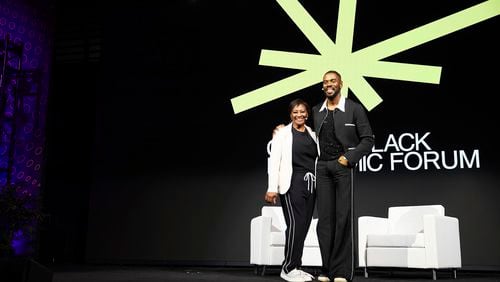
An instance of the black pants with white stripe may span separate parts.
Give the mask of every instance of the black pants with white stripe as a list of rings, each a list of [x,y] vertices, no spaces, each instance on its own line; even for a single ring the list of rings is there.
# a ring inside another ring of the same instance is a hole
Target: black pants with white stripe
[[[353,275],[354,262],[353,237],[353,195],[352,191],[353,177],[353,170],[339,164],[337,160],[325,161],[320,160],[317,164],[316,178],[317,186],[317,202],[318,222],[317,231],[323,265],[321,271],[331,277],[341,277],[352,281]]]
[[[308,182],[304,178],[306,172],[294,172],[291,181],[291,186],[285,195],[280,195],[281,206],[282,206],[287,228],[285,232],[285,258],[282,265],[283,272],[287,273],[296,268],[299,268],[302,264],[301,260],[303,252],[305,238],[311,222],[314,209],[315,199],[315,189],[308,188]]]

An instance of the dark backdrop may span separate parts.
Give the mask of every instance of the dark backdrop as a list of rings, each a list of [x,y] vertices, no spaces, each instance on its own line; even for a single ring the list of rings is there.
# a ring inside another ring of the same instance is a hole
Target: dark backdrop
[[[52,139],[61,146],[49,145],[47,186],[50,192],[54,217],[59,219],[52,232],[61,239],[51,241],[52,249],[48,255],[63,260],[81,260],[100,263],[167,263],[244,265],[249,263],[250,220],[260,214],[267,183],[266,165],[267,157],[266,147],[275,125],[288,122],[287,105],[294,98],[301,97],[313,105],[322,98],[320,77],[315,85],[238,114],[233,113],[230,99],[294,74],[299,71],[258,65],[261,49],[318,54],[315,49],[275,1],[166,1],[162,4],[144,3],[140,6],[122,3],[114,5],[91,3],[86,13],[73,11],[84,22],[89,13],[97,17],[99,52],[97,60],[56,64],[55,81],[56,89],[52,104]],[[443,66],[439,85],[373,78],[366,79],[385,101],[368,113],[376,136],[376,149],[384,148],[389,137],[407,133],[423,135],[430,132],[426,140],[433,150],[451,155],[454,150],[463,151],[469,159],[475,149],[479,153],[480,167],[447,170],[434,168],[410,170],[401,167],[391,170],[357,172],[355,215],[386,216],[388,207],[395,205],[443,204],[448,215],[460,218],[463,266],[467,268],[500,268],[500,208],[497,202],[500,195],[496,141],[497,86],[498,44],[495,38],[498,28],[498,16],[390,57],[389,61]],[[472,6],[482,1],[455,1],[451,2],[419,1],[395,3],[391,1],[360,1],[357,5],[353,50],[357,50]],[[301,1],[301,3],[334,41],[339,1]],[[88,32],[81,32],[80,36],[93,39]],[[86,31],[94,29],[83,23]],[[66,105],[71,100],[72,110]]]

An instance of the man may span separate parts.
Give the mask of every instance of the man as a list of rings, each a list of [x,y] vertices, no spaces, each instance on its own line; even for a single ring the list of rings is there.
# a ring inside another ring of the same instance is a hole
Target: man
[[[371,151],[374,144],[374,138],[371,127],[364,108],[358,103],[346,98],[340,94],[342,83],[341,75],[336,71],[327,71],[323,77],[323,89],[326,99],[313,108],[314,129],[318,138],[319,155],[316,168],[317,202],[318,222],[317,231],[322,259],[322,272],[318,279],[320,281],[330,281],[333,277],[335,282],[352,281],[354,268],[353,231],[353,191],[352,191],[354,168],[359,160]]]

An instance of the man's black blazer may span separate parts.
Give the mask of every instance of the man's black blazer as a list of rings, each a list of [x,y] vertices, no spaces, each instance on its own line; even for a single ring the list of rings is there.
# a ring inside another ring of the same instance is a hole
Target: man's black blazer
[[[365,110],[362,105],[347,98],[345,100],[345,112],[337,108],[334,112],[334,118],[335,134],[337,138],[341,143],[344,149],[345,155],[351,166],[355,166],[360,159],[365,155],[370,153],[374,144],[374,136]],[[312,112],[313,112],[314,128],[318,138],[322,128],[323,122],[328,112],[327,108],[320,110],[324,103],[322,102],[313,107]],[[318,144],[322,141],[318,139]]]

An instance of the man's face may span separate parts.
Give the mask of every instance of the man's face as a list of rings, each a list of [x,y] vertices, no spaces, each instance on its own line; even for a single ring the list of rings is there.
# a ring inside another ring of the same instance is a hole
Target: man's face
[[[342,82],[338,75],[334,73],[326,73],[323,78],[323,90],[327,98],[332,98],[339,94],[342,86]]]

